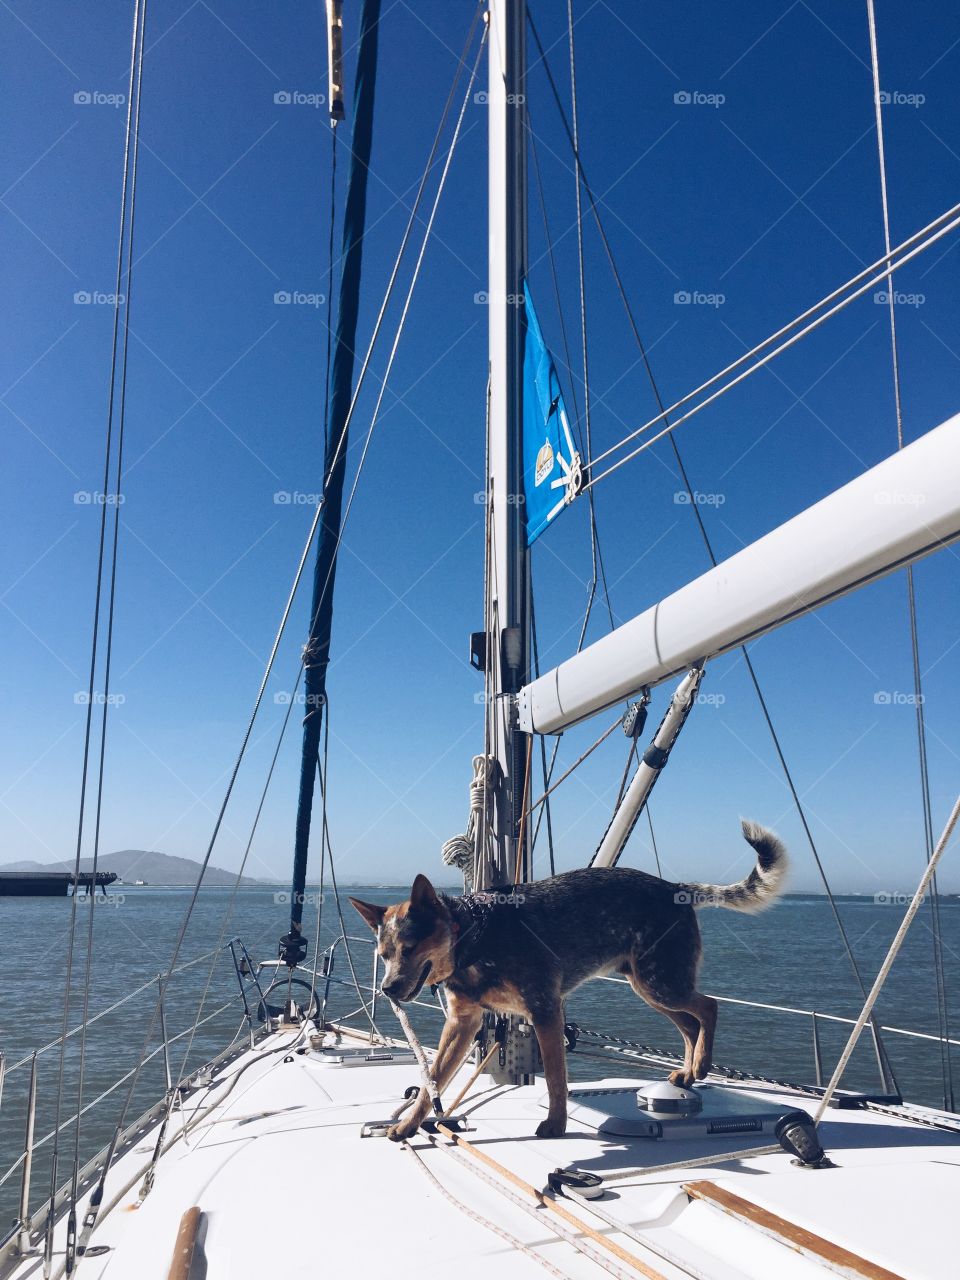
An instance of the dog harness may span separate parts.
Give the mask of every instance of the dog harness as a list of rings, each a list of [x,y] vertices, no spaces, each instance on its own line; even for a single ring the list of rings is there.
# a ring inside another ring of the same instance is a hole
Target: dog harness
[[[496,900],[495,895],[483,892],[477,892],[452,900],[453,912],[460,931],[454,950],[455,967],[460,970],[474,963]]]

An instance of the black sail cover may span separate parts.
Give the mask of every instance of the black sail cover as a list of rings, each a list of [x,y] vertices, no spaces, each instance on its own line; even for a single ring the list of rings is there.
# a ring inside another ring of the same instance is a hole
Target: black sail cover
[[[300,936],[311,824],[330,651],[334,587],[348,444],[347,421],[352,397],[368,176],[371,151],[381,0],[363,0],[355,86],[351,155],[342,234],[342,262],[335,341],[330,377],[330,417],[324,459],[325,488],[313,582],[310,632],[305,652],[304,692],[305,696],[301,774],[296,824],[291,897],[290,934],[281,940],[280,957],[290,963],[302,958],[306,950]]]

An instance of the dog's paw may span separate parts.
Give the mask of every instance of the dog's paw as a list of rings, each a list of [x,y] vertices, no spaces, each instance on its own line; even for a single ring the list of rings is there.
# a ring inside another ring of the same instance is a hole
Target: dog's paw
[[[550,1138],[558,1138],[563,1136],[566,1129],[566,1117],[558,1121],[548,1117],[537,1126],[536,1133],[537,1139]]]
[[[672,1071],[668,1078],[670,1083],[677,1087],[684,1088],[688,1088],[692,1087],[695,1078],[693,1072],[686,1072],[683,1068]]]
[[[419,1128],[419,1121],[415,1122],[408,1120],[407,1121],[396,1123],[388,1128],[386,1135],[391,1141],[398,1142],[412,1138]]]

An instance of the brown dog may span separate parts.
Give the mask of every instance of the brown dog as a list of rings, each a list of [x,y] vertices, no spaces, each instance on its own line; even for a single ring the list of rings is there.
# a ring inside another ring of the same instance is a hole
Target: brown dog
[[[382,992],[395,1001],[413,1000],[427,982],[445,983],[449,1010],[433,1068],[437,1089],[442,1091],[468,1052],[486,1011],[519,1014],[533,1024],[537,1035],[549,1094],[548,1116],[537,1128],[537,1137],[559,1137],[566,1129],[567,1097],[563,1002],[568,993],[588,979],[614,970],[626,976],[637,994],[676,1023],[685,1043],[684,1065],[669,1076],[673,1083],[687,1087],[710,1071],[717,1002],[695,990],[702,945],[694,908],[709,905],[753,913],[769,905],[781,891],[787,863],[786,852],[777,837],[756,824],[743,822],[743,835],[757,852],[757,863],[743,882],[726,886],[668,882],[629,868],[585,868],[502,892],[476,893],[459,898],[437,893],[424,875],[417,875],[408,901],[386,907],[349,899],[377,936],[379,953],[386,964]],[[413,1135],[431,1108],[429,1095],[423,1088],[408,1118],[393,1127],[388,1135],[397,1140]]]

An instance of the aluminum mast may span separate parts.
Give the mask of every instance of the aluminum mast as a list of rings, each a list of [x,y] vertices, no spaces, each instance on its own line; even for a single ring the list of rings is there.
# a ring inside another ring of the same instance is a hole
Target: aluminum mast
[[[490,386],[487,496],[490,506],[489,586],[485,626],[488,687],[492,700],[489,718],[494,730],[490,750],[499,765],[494,819],[495,867],[480,866],[478,888],[530,878],[529,823],[524,833],[518,861],[518,837],[523,800],[528,738],[517,726],[514,696],[529,678],[529,560],[523,517],[522,458],[523,284],[526,259],[525,70],[526,0],[491,0],[488,17],[489,227],[489,284],[488,289]]]

